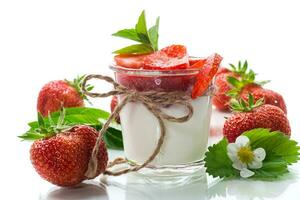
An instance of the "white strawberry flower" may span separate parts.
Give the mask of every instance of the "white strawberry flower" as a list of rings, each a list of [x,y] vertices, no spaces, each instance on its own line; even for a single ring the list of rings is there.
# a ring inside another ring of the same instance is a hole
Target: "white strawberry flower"
[[[235,143],[229,143],[227,147],[227,153],[232,162],[233,162],[232,167],[238,170],[240,170],[240,176],[244,178],[252,177],[255,173],[248,169],[258,169],[262,167],[263,165],[262,161],[264,160],[266,156],[266,151],[262,148],[258,148],[252,151],[250,144],[249,138],[247,136],[241,135],[236,139]]]

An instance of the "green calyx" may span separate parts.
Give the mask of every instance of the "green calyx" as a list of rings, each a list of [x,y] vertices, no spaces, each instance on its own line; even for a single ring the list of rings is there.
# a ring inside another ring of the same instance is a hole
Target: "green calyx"
[[[238,97],[242,89],[246,86],[250,84],[254,84],[262,86],[270,82],[269,80],[265,81],[256,81],[256,75],[257,75],[253,70],[249,69],[248,68],[248,64],[247,60],[243,63],[243,65],[241,61],[239,61],[237,66],[233,65],[234,64],[229,64],[232,72],[233,72],[239,76],[239,78],[233,77],[234,76],[229,76],[228,75],[227,80],[233,87],[233,89],[232,89],[226,93],[229,96],[234,98]]]
[[[258,107],[264,104],[264,98],[258,99],[255,103],[253,95],[250,93],[249,92],[248,98],[248,102],[247,102],[241,98],[240,99],[232,98],[230,102],[230,107],[232,111],[237,112],[249,112],[253,110],[253,109]]]
[[[89,100],[85,94],[83,93],[82,89],[83,79],[84,79],[86,75],[81,75],[83,76],[77,76],[77,78],[75,78],[71,81],[67,80],[65,80],[69,85],[76,89],[77,93],[78,92],[82,99],[86,100],[87,101],[91,104]],[[87,84],[86,87],[86,91],[90,91],[95,87],[89,84]]]
[[[38,115],[38,126],[35,128],[31,129],[24,134],[18,137],[24,140],[35,140],[52,137],[66,129],[70,128],[70,126],[64,125],[65,112],[65,108],[61,108],[59,118],[54,122],[50,114],[49,115],[47,119],[47,125],[45,119],[39,112]]]
[[[117,50],[112,53],[119,54],[145,54],[154,52],[158,50],[158,40],[159,36],[158,32],[159,28],[159,17],[157,17],[155,25],[148,29],[147,28],[146,20],[145,15],[145,10],[144,12],[143,10],[138,19],[138,21],[135,27],[136,28],[124,29],[120,30],[115,33],[112,34],[112,36],[120,37],[138,42],[138,44],[131,45]]]
[[[72,108],[64,108],[63,110],[54,112],[47,117],[38,117],[37,121],[33,121],[28,123],[29,128],[26,133],[18,137],[24,140],[35,140],[50,137],[60,133],[69,129],[72,127],[81,125],[88,126],[92,127],[99,131],[104,123],[109,119],[110,113],[100,109],[85,107],[74,107]],[[106,132],[103,136],[103,139],[106,144],[107,148],[121,150],[123,150],[123,139],[122,135],[121,126],[115,122],[111,122],[109,127]]]

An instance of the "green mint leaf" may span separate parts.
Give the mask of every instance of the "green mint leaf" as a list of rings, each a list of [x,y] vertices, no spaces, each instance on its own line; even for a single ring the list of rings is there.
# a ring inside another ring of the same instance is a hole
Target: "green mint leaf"
[[[112,36],[120,37],[123,38],[128,39],[139,42],[142,42],[137,33],[135,29],[125,29],[121,30],[117,32],[112,34]]]
[[[156,22],[156,24],[152,27],[149,29],[149,38],[152,45],[155,51],[159,50],[158,49],[158,43],[159,33],[158,35],[159,27],[159,19],[161,18],[157,17]]]
[[[138,42],[138,44],[133,45],[122,48],[113,52],[113,53],[118,54],[142,54],[151,53],[158,50],[158,40],[159,36],[158,32],[159,28],[159,16],[156,20],[156,22],[154,26],[152,26],[148,31],[146,22],[145,11],[142,11],[135,26],[135,28],[125,29],[119,31],[111,35],[115,36],[120,37]]]
[[[137,44],[129,46],[128,46],[118,50],[117,50],[112,53],[121,54],[144,54],[153,52],[153,48],[152,50],[151,46],[143,44]]]
[[[205,161],[206,172],[210,175],[214,177],[221,177],[219,178],[228,177],[234,177],[239,176],[239,171],[235,169],[232,167],[232,163],[227,154],[227,147],[228,143],[227,139],[222,139],[220,142],[209,147],[207,152],[206,152],[204,161]]]
[[[135,30],[138,36],[143,43],[150,44],[150,41],[147,28],[145,15],[145,11],[142,11],[141,15],[139,16],[138,21],[135,27]]]

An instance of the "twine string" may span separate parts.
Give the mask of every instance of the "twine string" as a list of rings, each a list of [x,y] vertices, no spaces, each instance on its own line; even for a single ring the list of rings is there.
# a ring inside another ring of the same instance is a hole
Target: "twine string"
[[[128,102],[139,102],[143,104],[157,119],[159,123],[160,129],[160,135],[156,146],[151,155],[140,165],[136,164],[125,169],[114,171],[108,169],[114,166],[125,163],[127,161],[123,158],[117,158],[113,161],[108,164],[107,168],[104,173],[104,174],[113,176],[117,176],[131,172],[137,171],[145,167],[154,160],[163,145],[166,133],[166,128],[163,120],[180,123],[188,121],[192,117],[193,113],[193,108],[191,104],[191,99],[190,95],[185,92],[179,91],[170,92],[158,91],[138,91],[127,88],[121,85],[116,82],[110,77],[96,74],[92,74],[85,77],[82,84],[82,90],[84,94],[90,97],[97,98],[102,98],[117,95],[122,95],[123,97],[109,117],[107,121],[103,124],[98,136],[89,161],[88,168],[85,174],[86,178],[95,178],[97,175],[98,161],[97,157],[98,157],[99,146],[101,142],[103,136],[109,127],[110,124],[116,117]],[[108,92],[104,93],[100,93],[90,92],[86,90],[86,86],[88,81],[94,79],[103,80],[113,85],[114,89]],[[161,109],[161,107],[168,106],[171,105],[182,105],[187,109],[187,113],[181,117],[177,117],[171,116],[165,113]]]

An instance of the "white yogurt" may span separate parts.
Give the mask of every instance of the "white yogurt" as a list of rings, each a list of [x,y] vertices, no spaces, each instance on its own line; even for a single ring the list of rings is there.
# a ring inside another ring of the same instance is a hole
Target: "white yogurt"
[[[186,164],[201,160],[204,156],[207,146],[212,107],[211,102],[211,97],[207,96],[202,96],[191,102],[194,110],[194,114],[189,121],[182,123],[164,121],[166,126],[166,136],[160,152],[150,164],[157,166],[168,165]],[[140,164],[147,160],[154,150],[157,144],[160,134],[160,129],[158,121],[156,118],[143,104],[130,102],[122,110],[120,114],[122,128],[124,147],[124,151],[127,159]],[[174,105],[167,108],[162,109],[164,112],[172,116],[179,117],[186,115],[186,108],[178,105]]]

